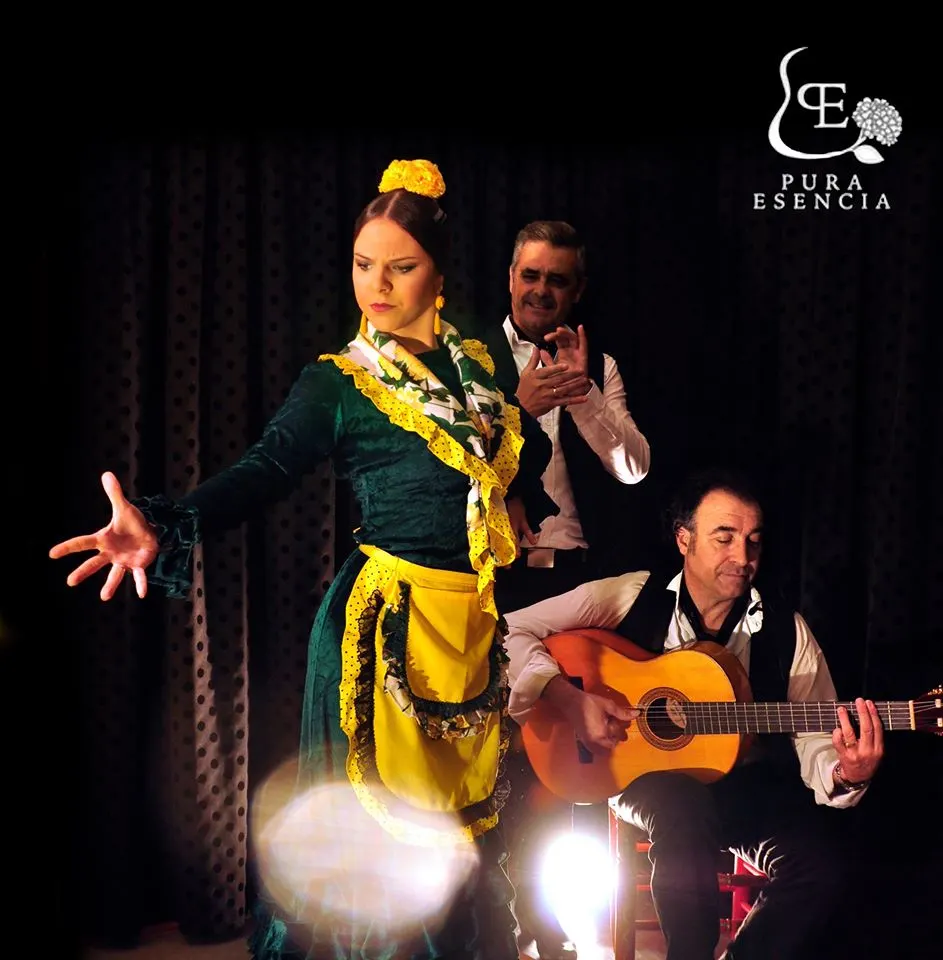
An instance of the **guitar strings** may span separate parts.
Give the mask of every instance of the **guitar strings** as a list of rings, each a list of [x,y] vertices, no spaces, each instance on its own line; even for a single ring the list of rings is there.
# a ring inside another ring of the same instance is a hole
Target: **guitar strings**
[[[800,710],[804,712],[811,711],[837,713],[837,707],[844,707],[850,711],[856,711],[854,704],[838,702],[789,702],[781,704],[770,704],[733,701],[688,701],[673,698],[671,707],[653,704],[642,708],[648,712],[661,710],[666,712],[677,707],[693,713],[700,711],[717,710],[722,708],[756,712],[786,709],[788,713],[794,713]],[[940,709],[931,702],[927,703],[914,702],[913,713],[928,713]],[[879,710],[879,715],[910,716],[910,708],[903,706],[892,710]]]
[[[848,709],[853,726],[859,722],[854,703],[838,701],[787,702],[780,704],[770,704],[735,701],[688,701],[677,699],[668,704],[660,703],[641,708],[646,718],[652,720],[666,719],[674,723],[673,717],[710,723],[752,719],[759,722],[781,724],[784,720],[792,725],[815,723],[825,724],[834,721],[838,725],[837,707],[842,706]],[[911,715],[914,719],[939,711],[936,701],[914,701],[912,706],[906,703],[879,702],[875,704],[880,720],[892,730],[896,722],[898,729],[910,729]],[[783,707],[787,708],[785,718],[781,715]]]
[[[770,704],[758,704],[729,701],[692,701],[672,700],[672,707],[653,704],[642,708],[648,712],[661,710],[667,712],[675,708],[682,708],[691,713],[706,712],[711,710],[730,709],[741,710],[745,712],[767,712],[778,711],[785,707],[788,713],[806,712],[810,711],[836,713],[838,707],[843,707],[857,715],[855,705],[835,702],[802,704],[798,703]],[[879,710],[879,716],[910,716],[910,707],[902,707],[891,710]],[[939,709],[932,704],[920,704],[914,703],[913,713],[929,713]]]

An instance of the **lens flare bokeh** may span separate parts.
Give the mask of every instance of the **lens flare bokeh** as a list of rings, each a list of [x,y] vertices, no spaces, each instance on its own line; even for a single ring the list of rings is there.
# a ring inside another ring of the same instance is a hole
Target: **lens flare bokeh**
[[[300,924],[349,927],[381,927],[388,933],[405,940],[425,926],[430,929],[443,922],[453,898],[478,867],[478,855],[474,844],[418,846],[394,838],[363,808],[347,781],[325,784],[302,790],[296,786],[294,764],[281,769],[260,788],[253,803],[250,826],[254,844],[258,877],[267,895],[288,916]]]

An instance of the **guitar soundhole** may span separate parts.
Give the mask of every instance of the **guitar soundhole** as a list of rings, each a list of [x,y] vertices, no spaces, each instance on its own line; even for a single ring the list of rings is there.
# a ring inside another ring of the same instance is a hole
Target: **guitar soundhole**
[[[676,701],[666,698],[659,698],[652,702],[648,707],[649,726],[653,734],[660,739],[668,741],[676,740],[683,736],[685,732],[683,727],[679,725],[684,719]]]
[[[645,740],[662,750],[677,750],[691,742],[693,735],[686,730],[685,697],[678,691],[665,688],[650,691],[638,704],[643,711],[638,728]]]

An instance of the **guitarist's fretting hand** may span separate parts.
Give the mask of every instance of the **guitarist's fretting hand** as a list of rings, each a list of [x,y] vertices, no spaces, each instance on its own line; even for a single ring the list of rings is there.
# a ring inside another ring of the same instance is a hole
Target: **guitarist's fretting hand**
[[[850,720],[848,711],[843,707],[838,707],[839,726],[833,731],[832,740],[839,757],[840,774],[845,780],[855,783],[865,783],[873,777],[883,756],[883,727],[877,710],[873,702],[859,698],[854,702],[857,709],[859,734],[857,736]]]
[[[621,706],[611,699],[600,695],[581,691],[560,675],[552,679],[544,689],[542,697],[559,709],[576,732],[577,739],[593,753],[597,754],[611,750],[627,739],[627,729],[633,719],[639,716],[640,711],[634,708]]]

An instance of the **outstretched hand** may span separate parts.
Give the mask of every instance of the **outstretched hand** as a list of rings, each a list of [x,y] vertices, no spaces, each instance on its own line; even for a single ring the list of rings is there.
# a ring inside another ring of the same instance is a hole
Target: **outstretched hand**
[[[50,558],[57,559],[73,553],[97,551],[96,555],[82,562],[67,578],[67,585],[74,586],[105,567],[112,565],[100,594],[102,601],[111,600],[128,570],[132,575],[138,596],[144,598],[147,592],[146,569],[158,556],[158,539],[140,511],[127,500],[117,479],[111,472],[102,475],[102,485],[112,505],[112,518],[108,525],[92,534],[75,537],[55,545],[49,552]]]

